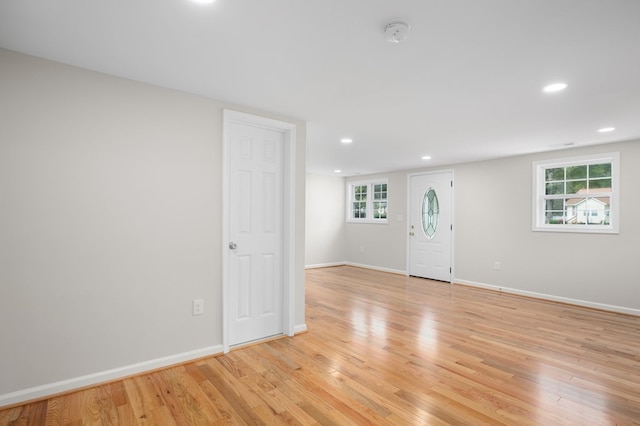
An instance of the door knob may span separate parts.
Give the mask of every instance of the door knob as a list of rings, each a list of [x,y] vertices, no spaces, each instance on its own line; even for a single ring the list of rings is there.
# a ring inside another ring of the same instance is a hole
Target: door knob
[[[230,242],[228,246],[229,248],[229,249],[233,250],[237,249],[237,244],[233,242]]]

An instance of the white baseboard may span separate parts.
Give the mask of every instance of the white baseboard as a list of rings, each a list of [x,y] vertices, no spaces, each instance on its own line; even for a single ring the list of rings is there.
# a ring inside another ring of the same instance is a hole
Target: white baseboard
[[[294,335],[297,334],[306,332],[308,330],[307,327],[306,323],[304,324],[302,324],[294,326]]]
[[[0,409],[4,406],[21,403],[90,386],[158,369],[204,357],[223,353],[223,348],[221,344],[209,347],[160,358],[87,375],[51,383],[5,394],[0,395]]]
[[[407,275],[406,271],[380,267],[371,265],[362,264],[351,262],[344,262],[344,265],[351,266],[368,269],[384,272],[402,275]]]
[[[407,275],[406,271],[387,268],[351,262],[345,262],[337,262],[320,264],[316,264],[306,265],[304,269],[312,269],[329,267],[344,266],[350,266],[368,269],[384,272],[402,275]]]
[[[334,262],[330,263],[314,264],[309,265],[305,265],[305,269],[312,269],[330,267],[340,266],[344,266],[346,262]]]
[[[559,296],[522,290],[482,283],[457,278],[452,282],[470,286],[517,295],[557,302],[573,305],[592,308],[607,311],[632,315],[636,316],[640,316],[640,310],[626,307],[605,304],[577,299],[568,298]]]

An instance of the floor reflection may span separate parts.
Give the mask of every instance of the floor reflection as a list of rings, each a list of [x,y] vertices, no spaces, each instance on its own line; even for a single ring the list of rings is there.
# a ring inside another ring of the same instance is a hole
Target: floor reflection
[[[362,302],[356,302],[352,305],[351,314],[351,319],[354,331],[359,335],[367,337],[374,337],[382,339],[387,339],[387,313],[385,309],[379,307],[368,305]]]
[[[438,331],[436,327],[436,323],[432,317],[431,313],[426,313],[423,317],[420,326],[418,338],[418,342],[422,350],[426,350],[432,353],[436,353],[438,348]]]

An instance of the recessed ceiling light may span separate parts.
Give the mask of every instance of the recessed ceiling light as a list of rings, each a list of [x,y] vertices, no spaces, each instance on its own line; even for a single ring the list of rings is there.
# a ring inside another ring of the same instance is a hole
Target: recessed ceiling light
[[[424,160],[430,160],[431,158],[431,156],[422,156],[421,159]]]
[[[334,173],[339,174],[337,173],[342,173],[342,170],[338,169],[336,169],[335,168]]]
[[[615,130],[615,128],[613,127],[604,127],[599,129],[598,132],[602,133],[611,132]]]
[[[553,93],[561,91],[567,88],[568,84],[560,82],[559,83],[555,83],[548,85],[543,88],[543,92],[548,93]]]
[[[354,141],[350,138],[342,138],[341,141],[342,143],[347,144],[351,143]]]
[[[192,2],[202,4],[209,4],[214,2],[216,0],[191,0]]]

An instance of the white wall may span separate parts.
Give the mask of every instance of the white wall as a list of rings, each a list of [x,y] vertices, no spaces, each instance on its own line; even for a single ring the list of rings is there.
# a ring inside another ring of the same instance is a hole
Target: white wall
[[[306,177],[306,195],[312,194],[311,198],[307,195],[306,214],[306,259],[305,263],[307,267],[314,267],[343,263],[345,259],[345,237],[344,233],[345,217],[345,183],[343,177],[327,176],[308,173]]]
[[[457,165],[445,167],[454,171],[454,281],[596,307],[640,314],[640,300],[637,287],[640,274],[640,263],[638,259],[638,242],[640,238],[640,221],[636,220],[640,206],[640,198],[634,193],[640,177],[640,141],[632,141]],[[532,199],[532,161],[615,151],[620,152],[621,174],[620,233],[616,235],[536,232],[531,231]],[[344,261],[386,270],[406,271],[406,221],[396,221],[399,213],[406,219],[407,197],[407,174],[420,170],[407,170],[396,172],[350,178],[346,181],[383,177],[389,179],[389,225],[346,223]],[[501,261],[501,271],[494,271],[494,261]],[[310,238],[306,244],[312,247],[317,241]],[[307,198],[312,199],[316,195],[310,190]]]
[[[225,105],[217,101],[108,76],[0,49],[0,337],[0,405],[62,389],[64,383],[83,384],[78,378],[98,379],[126,372],[221,350],[221,192],[222,108],[231,108],[297,123],[296,230],[296,328],[304,328],[304,282],[305,122]],[[191,301],[196,297],[205,299],[205,315],[191,316]]]

